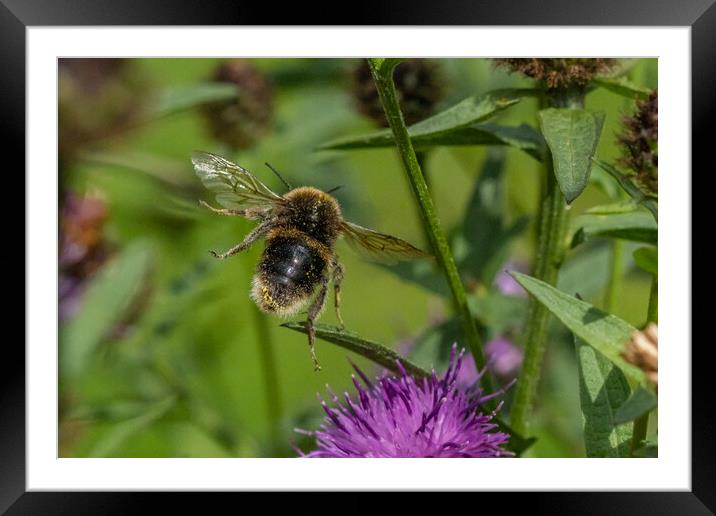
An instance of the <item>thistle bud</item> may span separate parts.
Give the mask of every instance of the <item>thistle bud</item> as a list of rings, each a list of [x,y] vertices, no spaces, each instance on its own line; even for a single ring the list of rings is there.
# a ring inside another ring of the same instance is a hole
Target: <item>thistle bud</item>
[[[436,61],[425,59],[409,59],[402,62],[396,67],[393,77],[400,107],[404,117],[406,125],[411,125],[428,117],[434,113],[435,104],[443,98],[445,91],[441,67]],[[373,81],[367,61],[362,59],[352,71],[352,80],[354,103],[357,110],[364,115],[372,119],[380,126],[387,127],[388,122],[385,116],[378,92]]]
[[[623,358],[632,364],[644,371],[649,382],[656,386],[658,383],[658,332],[657,325],[651,323],[642,331],[637,331],[633,333],[630,340],[627,344],[626,350],[622,354]]]
[[[658,198],[658,94],[655,90],[645,99],[637,101],[635,112],[630,116],[623,117],[623,131],[617,141],[622,147],[622,156],[618,163],[627,170],[627,174],[632,178],[637,186],[644,194],[654,198]]]
[[[546,59],[536,58],[514,58],[512,59],[495,59],[496,66],[507,69],[512,72],[519,72],[541,83],[548,89],[584,88],[595,77],[609,72],[617,65],[617,60],[610,58],[550,58]]]
[[[250,147],[261,137],[270,130],[273,118],[273,94],[271,86],[266,76],[247,60],[241,59],[234,59],[223,62],[215,71],[212,78],[214,82],[234,84],[237,89],[237,98],[232,100],[214,102],[206,104],[203,108],[210,132],[215,139],[235,149],[241,149]]]

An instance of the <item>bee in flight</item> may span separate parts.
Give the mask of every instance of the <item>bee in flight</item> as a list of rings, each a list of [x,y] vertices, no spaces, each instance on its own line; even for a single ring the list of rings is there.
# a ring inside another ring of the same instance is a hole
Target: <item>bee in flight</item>
[[[290,317],[308,305],[306,327],[314,368],[320,370],[314,349],[315,339],[314,323],[324,307],[327,299],[329,283],[333,282],[336,315],[340,324],[345,327],[340,312],[340,289],[344,270],[333,248],[341,234],[355,247],[378,259],[389,261],[428,257],[424,252],[405,241],[346,221],[342,216],[337,200],[324,191],[310,187],[296,188],[281,196],[271,190],[246,169],[219,156],[196,150],[192,155],[194,169],[207,189],[216,194],[216,200],[224,208],[215,208],[200,200],[203,206],[218,214],[242,217],[260,222],[240,243],[223,253],[210,252],[215,258],[223,259],[245,250],[261,238],[265,238],[266,246],[253,278],[251,297],[262,311],[284,317]],[[319,292],[313,296],[317,287]]]

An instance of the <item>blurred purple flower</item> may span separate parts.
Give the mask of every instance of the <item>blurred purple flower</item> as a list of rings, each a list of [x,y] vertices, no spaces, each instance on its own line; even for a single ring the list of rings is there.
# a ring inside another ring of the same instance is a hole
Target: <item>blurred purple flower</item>
[[[457,353],[457,347],[453,346],[448,369],[440,380],[434,372],[429,378],[416,379],[408,375],[399,362],[400,376],[385,375],[372,384],[357,366],[356,371],[364,382],[365,388],[353,375],[353,382],[357,391],[355,399],[345,392],[345,401],[342,405],[337,396],[331,393],[335,407],[331,407],[323,400],[322,405],[327,417],[316,432],[298,431],[317,437],[317,449],[301,456],[313,458],[340,457],[498,457],[512,456],[502,447],[509,439],[509,435],[495,430],[497,425],[491,422],[495,412],[486,414],[477,410],[487,400],[500,395],[502,391],[485,396],[477,383],[470,389],[459,388],[457,380],[461,370],[464,352]]]
[[[521,348],[505,337],[498,337],[485,344],[484,349],[487,361],[487,367],[493,375],[505,381],[511,381],[515,379],[521,365],[523,357],[523,352]],[[466,387],[472,385],[479,380],[480,376],[478,372],[472,355],[468,355],[464,360],[464,363],[458,375],[457,382],[458,386]]]
[[[100,198],[90,196],[82,197],[73,192],[67,192],[60,213],[59,250],[58,262],[59,272],[58,285],[59,307],[59,319],[64,322],[75,314],[81,302],[87,280],[106,262],[110,255],[109,247],[104,238],[104,226],[107,216],[107,207]]]
[[[527,267],[524,263],[510,260],[503,266],[501,271],[495,276],[494,285],[502,294],[510,296],[526,296],[526,292],[514,279],[508,272],[516,271],[526,273],[527,271]]]
[[[523,360],[523,350],[506,337],[498,337],[488,342],[487,342],[484,349],[488,360],[488,366],[493,373],[497,376],[504,379],[512,379],[516,377]]]

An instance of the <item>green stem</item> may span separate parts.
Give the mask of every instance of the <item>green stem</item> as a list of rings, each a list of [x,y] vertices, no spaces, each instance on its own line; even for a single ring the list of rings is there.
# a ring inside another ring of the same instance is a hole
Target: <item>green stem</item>
[[[609,279],[605,295],[604,306],[606,312],[614,313],[618,307],[618,302],[621,293],[623,277],[623,262],[624,242],[621,240],[615,240],[612,244],[612,252],[611,257]]]
[[[647,313],[647,323],[652,322],[658,324],[658,279],[656,275],[653,275],[652,278],[651,288],[649,302]]]
[[[631,447],[633,452],[638,449],[646,438],[648,427],[649,412],[634,420],[633,433]],[[647,313],[647,325],[650,323],[658,323],[658,276],[653,274],[652,279],[650,295]]]
[[[430,189],[430,179],[428,170],[426,165],[428,157],[428,151],[416,151],[416,158],[422,174],[424,178],[427,188]]]
[[[567,205],[556,179],[551,153],[547,151],[544,161],[544,178],[539,215],[537,252],[532,275],[555,287],[565,250],[565,237],[567,225]],[[535,299],[531,299],[527,323],[524,359],[511,410],[511,426],[518,432],[524,435],[528,430],[528,420],[531,414],[538,387],[545,347],[550,312]],[[582,108],[584,101],[584,91],[564,91],[551,94],[542,99],[543,107],[563,107]]]
[[[478,369],[482,370],[486,366],[482,348],[482,341],[473,317],[468,307],[466,294],[446,238],[439,221],[414,149],[407,130],[398,102],[392,74],[396,61],[369,59],[369,65],[400,155],[414,194],[419,206],[422,222],[437,260],[445,275],[451,291],[455,310],[461,320],[463,332]],[[482,387],[490,393],[491,383],[486,374],[481,377]]]

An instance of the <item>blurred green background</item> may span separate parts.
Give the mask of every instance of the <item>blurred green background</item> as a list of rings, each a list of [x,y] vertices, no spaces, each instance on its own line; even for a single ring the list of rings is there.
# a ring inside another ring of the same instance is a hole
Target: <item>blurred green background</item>
[[[60,457],[233,457],[296,456],[292,442],[305,449],[311,442],[293,431],[293,427],[316,428],[322,416],[316,396],[328,383],[335,392],[351,391],[351,370],[346,351],[321,341],[316,344],[323,371],[314,373],[304,335],[280,327],[281,320],[259,314],[247,294],[263,245],[224,261],[213,260],[207,250],[224,250],[239,242],[254,223],[211,214],[197,206],[199,198],[215,204],[192,170],[189,154],[196,149],[218,153],[242,165],[279,193],[286,190],[263,163],[270,162],[295,186],[308,185],[326,189],[341,185],[336,195],[347,219],[405,239],[427,248],[413,198],[396,152],[392,149],[341,152],[316,150],[317,146],[334,138],[371,132],[377,125],[356,111],[351,72],[358,60],[310,59],[255,59],[250,63],[267,78],[273,97],[271,126],[246,148],[235,149],[213,138],[201,108],[165,109],[168,103],[176,108],[209,81],[222,61],[215,59],[138,59],[126,64],[120,76],[106,70],[93,91],[61,86],[60,238],[67,232],[62,218],[79,217],[84,237],[103,247],[92,265],[72,273],[73,309],[63,316],[63,288],[60,284]],[[450,303],[415,282],[406,281],[385,267],[365,261],[339,241],[338,252],[346,268],[341,307],[349,330],[398,350],[450,314]],[[539,438],[527,455],[541,457],[583,456],[577,375],[571,337],[555,327],[553,344],[548,347],[533,433]],[[449,231],[460,229],[472,191],[490,151],[487,147],[433,148],[424,159],[442,225]],[[541,169],[536,161],[516,149],[504,150],[505,217],[509,222],[528,215],[531,224],[510,245],[510,260],[530,268]],[[495,69],[487,59],[439,59],[444,92],[435,109],[440,110],[470,96],[503,87],[530,87],[530,80]],[[608,243],[596,241],[570,255],[567,261],[583,260],[575,276],[581,294],[600,307],[608,268]],[[586,108],[606,111],[606,121],[597,155],[610,162],[620,154],[615,143],[621,117],[634,107],[629,100],[599,88],[588,94]],[[633,267],[628,244],[626,278],[615,314],[637,326],[644,323],[650,278]],[[537,100],[526,100],[498,115],[502,125],[536,124]],[[125,107],[120,130],[92,133],[92,117],[106,108],[102,103]],[[571,208],[571,217],[610,200],[596,178]],[[654,89],[657,85],[657,61],[639,60],[629,71],[631,81]],[[266,361],[275,360],[277,394],[267,394]],[[88,128],[83,140],[64,147],[62,139],[80,133],[75,127]],[[94,91],[115,81],[127,83],[104,97]],[[330,300],[320,322],[336,324]],[[377,368],[356,356],[349,357],[365,370],[377,373]],[[98,215],[87,214],[86,198],[96,199]],[[62,133],[64,115],[70,132]],[[520,346],[519,327],[512,334]],[[76,196],[68,208],[67,195]]]

